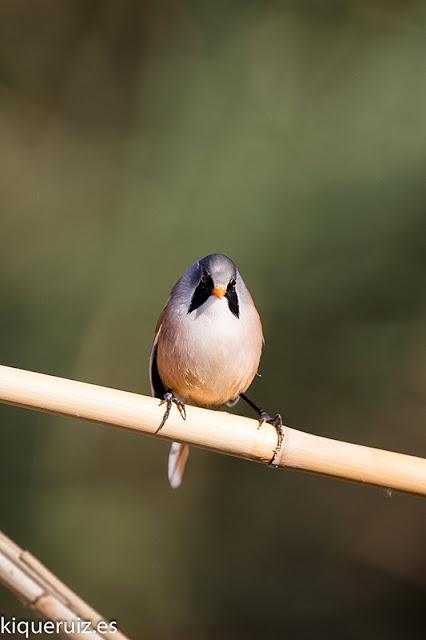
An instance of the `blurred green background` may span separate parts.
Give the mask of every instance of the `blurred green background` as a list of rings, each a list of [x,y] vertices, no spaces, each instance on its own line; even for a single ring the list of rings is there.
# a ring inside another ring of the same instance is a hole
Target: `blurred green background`
[[[142,393],[149,393],[147,368],[153,328],[173,283],[196,258],[217,250],[236,260],[262,315],[266,340],[260,378],[253,385],[251,395],[271,411],[281,410],[287,423],[322,435],[425,456],[425,325],[426,6],[423,2],[379,1],[112,2],[3,0],[0,5],[0,221],[1,363]],[[385,640],[420,637],[425,621],[426,581],[426,511],[421,499],[294,472],[275,472],[256,465],[194,449],[182,489],[172,493],[166,479],[167,443],[89,424],[2,406],[0,410],[0,528],[35,555],[133,639],[252,640],[268,637]],[[1,587],[0,612],[22,618],[30,614]]]

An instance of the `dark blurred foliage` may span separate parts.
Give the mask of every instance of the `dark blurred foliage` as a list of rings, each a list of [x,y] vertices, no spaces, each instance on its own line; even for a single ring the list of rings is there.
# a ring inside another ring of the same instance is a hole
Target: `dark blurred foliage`
[[[148,394],[147,364],[153,328],[171,285],[193,260],[212,251],[224,251],[237,261],[263,317],[266,340],[261,377],[251,389],[255,398],[272,411],[281,410],[289,424],[332,437],[425,456],[425,328],[426,4],[412,1],[193,2],[3,1],[0,5],[0,225],[1,361],[6,364]],[[263,467],[194,450],[182,490],[171,492],[165,477],[168,444],[68,419],[1,407],[0,526],[103,613],[117,619],[130,638],[206,640],[275,637],[382,640],[419,638],[425,623],[425,502],[417,498],[297,473],[273,472]],[[11,595],[0,590],[0,610],[7,615],[29,615]]]

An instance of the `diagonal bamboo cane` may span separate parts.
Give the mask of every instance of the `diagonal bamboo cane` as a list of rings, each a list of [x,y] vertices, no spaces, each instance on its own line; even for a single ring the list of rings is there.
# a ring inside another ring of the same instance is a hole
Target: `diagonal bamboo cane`
[[[426,459],[339,441],[306,433],[289,427],[284,427],[284,443],[277,454],[277,437],[274,427],[265,423],[259,430],[257,421],[236,415],[187,406],[187,420],[183,421],[177,410],[173,410],[164,428],[157,434],[157,429],[163,414],[163,408],[158,406],[158,399],[99,386],[8,367],[0,366],[0,402],[101,423],[171,440],[176,440],[222,453],[267,464],[274,460],[277,467],[298,469],[354,481],[417,494],[426,495]]]
[[[41,617],[53,622],[61,623],[59,628],[64,636],[82,640],[89,638],[96,640],[128,640],[120,631],[114,630],[104,618],[64,584],[43,565],[30,553],[22,549],[0,531],[0,582],[17,595],[21,600]],[[90,632],[85,630],[82,621],[90,623]],[[67,625],[67,634],[63,630],[65,621]]]

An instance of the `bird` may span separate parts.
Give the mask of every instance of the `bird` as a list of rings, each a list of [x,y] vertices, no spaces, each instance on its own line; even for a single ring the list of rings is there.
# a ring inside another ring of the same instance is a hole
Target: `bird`
[[[236,265],[232,259],[221,253],[213,253],[198,260],[189,267],[174,286],[156,324],[149,362],[151,394],[167,406],[157,432],[164,427],[174,403],[184,420],[186,416],[186,404],[207,408],[218,408],[224,405],[233,406],[240,398],[247,402],[257,413],[260,425],[267,422],[275,426],[278,436],[278,450],[281,445],[283,434],[282,419],[280,413],[272,417],[248,397],[246,392],[258,371],[264,339],[261,320],[250,293],[246,286]],[[189,448],[187,444],[172,442],[168,462],[168,479],[173,489],[180,486],[188,457]]]

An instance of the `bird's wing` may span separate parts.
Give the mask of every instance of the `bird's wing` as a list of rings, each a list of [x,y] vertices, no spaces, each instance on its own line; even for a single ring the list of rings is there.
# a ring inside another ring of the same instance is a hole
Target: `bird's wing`
[[[149,368],[151,391],[153,396],[162,399],[167,390],[164,386],[159,375],[157,364],[157,353],[158,341],[167,308],[171,298],[178,284],[179,280],[174,286],[162,310],[157,322],[154,333],[154,339],[150,355]]]
[[[161,329],[161,324],[160,322],[156,325],[159,326],[155,336],[151,351],[149,365],[149,374],[150,378],[151,394],[156,397],[162,400],[166,392],[164,385],[160,377],[157,364],[157,358],[158,340]]]
[[[158,341],[166,311],[168,305],[174,289],[173,288],[162,310],[155,327],[154,335],[154,339],[151,350],[149,365],[149,370],[151,390],[151,394],[155,397],[162,399],[167,391],[164,386],[159,375],[157,364],[157,355]]]

